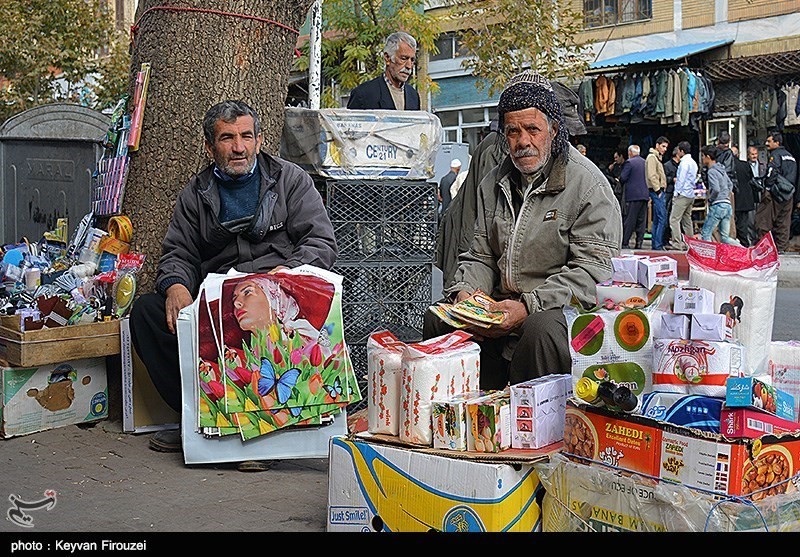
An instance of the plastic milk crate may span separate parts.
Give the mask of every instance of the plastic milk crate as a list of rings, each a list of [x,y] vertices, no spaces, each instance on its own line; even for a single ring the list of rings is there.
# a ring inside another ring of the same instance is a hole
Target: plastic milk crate
[[[330,220],[333,225],[338,248],[338,262],[433,262],[435,255],[437,228],[437,184],[423,180],[390,180],[386,179],[362,180],[329,180],[325,182],[323,195]]]

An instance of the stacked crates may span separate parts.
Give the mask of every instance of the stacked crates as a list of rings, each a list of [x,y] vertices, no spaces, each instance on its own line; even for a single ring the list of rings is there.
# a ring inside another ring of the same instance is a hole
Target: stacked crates
[[[370,334],[376,330],[388,329],[402,341],[413,342],[421,340],[424,313],[433,301],[433,270],[438,222],[437,215],[437,187],[435,183],[416,179],[378,178],[374,179],[318,179],[317,186],[323,196],[338,246],[338,257],[333,271],[343,277],[342,311],[346,338],[364,399],[359,405],[366,404],[366,376],[367,370],[366,343]]]

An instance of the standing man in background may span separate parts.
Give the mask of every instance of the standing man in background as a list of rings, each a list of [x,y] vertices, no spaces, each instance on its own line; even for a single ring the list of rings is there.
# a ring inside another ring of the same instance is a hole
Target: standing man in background
[[[680,158],[675,184],[672,210],[670,216],[671,240],[666,249],[681,251],[687,249],[687,245],[683,240],[682,232],[690,236],[694,236],[694,230],[691,213],[695,198],[694,190],[698,174],[698,165],[691,156],[691,144],[687,141],[680,141],[677,147]]]
[[[777,188],[779,181],[795,185],[797,176],[797,162],[789,151],[782,146],[783,140],[782,133],[776,131],[769,134],[766,139],[766,145],[769,153],[766,171],[763,182],[764,186],[760,203],[756,210],[755,222],[759,239],[772,230],[778,252],[784,252],[789,242],[792,211],[796,203],[797,191],[796,186],[790,197],[784,201],[776,200],[773,190]]]
[[[751,184],[753,176],[750,164],[740,159],[737,146],[732,146],[730,150],[734,153],[738,187],[734,192],[736,203],[734,212],[736,233],[738,239],[743,246],[749,247],[755,243],[755,203],[756,195]],[[756,163],[758,154],[756,149]]]
[[[646,160],[646,179],[652,211],[651,244],[653,250],[663,250],[663,243],[664,229],[667,221],[666,204],[665,200],[667,183],[662,158],[667,149],[669,141],[666,137],[662,136],[656,140],[655,148],[651,148]]]
[[[669,224],[670,215],[671,215],[677,171],[680,158],[677,147],[672,149],[672,157],[664,163],[664,170],[667,183],[665,197],[665,206],[666,220],[664,228],[664,233],[662,245],[665,249],[669,245],[671,238],[671,228]]]
[[[347,107],[349,109],[416,110],[420,110],[420,98],[418,92],[406,82],[412,77],[416,58],[417,44],[416,40],[407,33],[399,31],[391,34],[386,39],[383,51],[385,70],[383,74],[356,87],[351,92]]]
[[[640,155],[640,149],[638,145],[629,145],[628,150],[628,160],[623,164],[620,179],[624,187],[624,196],[626,207],[626,215],[624,220],[622,244],[622,249],[628,249],[631,236],[636,232],[635,249],[642,249],[646,224],[648,191],[645,168],[646,162]]]
[[[440,215],[444,213],[452,200],[450,189],[452,185],[455,181],[460,171],[462,163],[459,159],[452,159],[450,165],[450,171],[440,180],[438,198],[440,205]]]

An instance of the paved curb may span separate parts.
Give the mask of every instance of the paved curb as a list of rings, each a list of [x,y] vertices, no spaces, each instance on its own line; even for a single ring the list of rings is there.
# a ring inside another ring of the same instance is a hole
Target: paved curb
[[[779,256],[780,262],[780,266],[778,272],[778,286],[788,288],[800,288],[800,254],[784,254]]]

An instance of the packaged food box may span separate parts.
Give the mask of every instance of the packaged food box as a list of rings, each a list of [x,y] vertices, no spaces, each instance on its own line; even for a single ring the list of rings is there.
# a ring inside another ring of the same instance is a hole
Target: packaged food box
[[[572,394],[572,379],[570,374],[556,374],[544,376],[510,386],[511,400],[511,411],[512,447],[520,449],[540,448],[563,439],[566,404],[566,398]]]
[[[696,313],[709,314],[714,313],[714,293],[702,287],[684,285],[678,286],[674,293],[673,308],[673,313],[690,314],[698,314]]]
[[[757,438],[767,434],[776,435],[781,435],[785,433],[796,433],[800,428],[800,424],[793,421],[783,419],[768,413],[748,408],[734,408],[726,407],[721,410],[720,433],[727,437],[736,438],[742,437],[749,438]]]
[[[468,450],[472,451],[496,453],[511,447],[510,391],[507,387],[505,390],[492,393],[467,402],[467,408],[469,423]]]
[[[764,411],[785,420],[794,421],[794,397],[754,377],[732,377],[727,380],[725,402],[728,408],[748,407]]]

